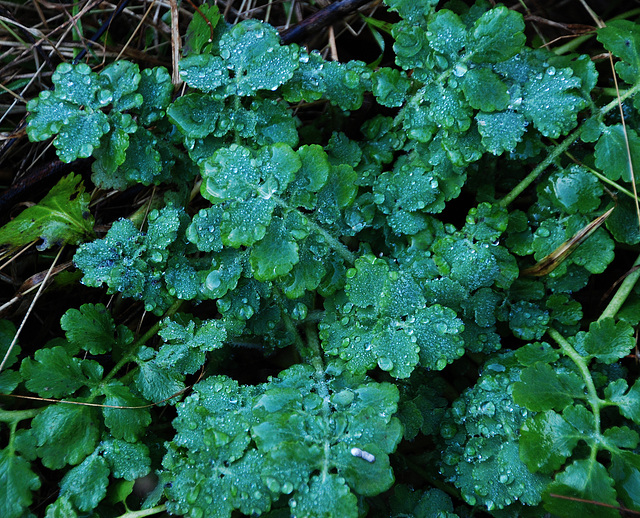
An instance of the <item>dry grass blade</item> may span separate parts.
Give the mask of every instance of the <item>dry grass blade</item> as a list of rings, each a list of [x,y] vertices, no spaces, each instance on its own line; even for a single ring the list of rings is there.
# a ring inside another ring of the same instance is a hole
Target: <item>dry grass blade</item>
[[[615,206],[610,209],[587,225],[568,240],[563,243],[552,252],[534,265],[521,271],[522,275],[538,277],[546,275],[551,272],[561,264],[572,252],[598,229],[602,225],[615,209]]]
[[[26,313],[21,323],[6,352],[4,357],[0,363],[0,372],[1,372],[9,357],[28,318],[36,303],[47,284],[47,281],[55,267],[56,263],[65,247],[61,247],[58,252],[50,267],[41,283],[39,288]]]

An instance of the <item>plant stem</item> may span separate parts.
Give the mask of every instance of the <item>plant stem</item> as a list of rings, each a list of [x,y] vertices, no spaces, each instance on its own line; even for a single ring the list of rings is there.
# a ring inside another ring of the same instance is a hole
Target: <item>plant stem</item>
[[[114,377],[122,367],[131,361],[140,346],[144,345],[148,341],[156,334],[160,328],[160,319],[150,329],[134,342],[132,344],[129,348],[129,352],[121,358],[121,359],[113,368],[108,375],[103,378],[102,385],[104,385]],[[164,317],[173,316],[179,309],[184,301],[178,300],[167,310],[163,316]]]
[[[30,419],[34,417],[40,413],[45,407],[40,408],[25,410],[8,410],[0,409],[0,422],[9,423],[17,423],[24,420]]]
[[[588,394],[588,400],[593,412],[595,429],[598,434],[600,433],[600,408],[602,404],[602,400],[598,397],[594,382],[588,367],[587,363],[584,359],[562,335],[556,329],[549,328],[548,333],[561,348],[564,354],[570,358],[578,368],[582,376],[586,386]]]
[[[140,518],[144,517],[149,516],[163,512],[166,510],[166,506],[163,504],[148,509],[144,509],[136,511],[129,511],[118,517],[119,518]]]
[[[555,147],[551,152],[540,164],[503,198],[498,202],[499,206],[505,208],[511,203],[544,172],[544,171],[558,156],[566,151],[578,138],[582,130],[582,125],[575,130],[575,131],[565,138],[563,142]],[[636,94],[640,89],[640,81],[620,95],[620,102]],[[596,115],[601,116],[618,107],[619,103],[617,98],[600,109]]]
[[[499,206],[505,208],[510,204],[530,185],[534,182],[555,159],[567,150],[578,138],[582,130],[582,125],[570,135],[560,144],[555,147],[543,161],[504,197],[499,201]]]
[[[632,267],[631,273],[629,273],[621,284],[609,303],[598,319],[600,321],[606,318],[613,318],[617,313],[630,294],[633,288],[640,277],[640,256],[638,256]]]
[[[341,242],[333,236],[311,218],[308,214],[304,214],[297,209],[289,206],[284,200],[274,194],[272,198],[278,205],[288,210],[295,210],[306,219],[308,225],[311,229],[322,237],[330,247],[333,250],[343,259],[347,262],[351,264],[355,263],[356,256]]]

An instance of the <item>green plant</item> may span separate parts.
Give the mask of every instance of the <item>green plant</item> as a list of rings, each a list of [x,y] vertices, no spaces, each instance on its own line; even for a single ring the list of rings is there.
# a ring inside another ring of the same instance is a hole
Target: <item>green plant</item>
[[[4,321],[0,352],[12,352],[0,377],[2,393],[25,392],[66,401],[31,410],[1,410],[0,420],[9,427],[9,443],[0,453],[3,516],[22,517],[41,483],[35,464],[60,472],[60,496],[47,507],[47,516],[74,516],[86,513],[148,515],[163,511],[195,517],[229,517],[234,513],[271,516],[469,516],[474,505],[494,516],[540,516],[544,508],[558,516],[618,516],[617,505],[640,511],[639,384],[625,381],[635,366],[621,362],[635,347],[637,271],[628,276],[599,320],[585,320],[579,296],[592,274],[598,274],[640,242],[628,185],[627,137],[634,162],[640,142],[632,127],[638,119],[640,27],[620,20],[598,31],[598,40],[616,56],[628,126],[624,129],[614,116],[617,100],[605,105],[590,58],[526,47],[523,16],[504,7],[453,2],[436,11],[436,1],[386,1],[402,18],[391,27],[397,68],[369,68],[364,62],[332,63],[295,45],[282,45],[274,28],[255,20],[227,26],[213,7],[202,7],[214,31],[195,17],[179,74],[189,89],[173,101],[169,72],[118,61],[95,73],[86,65],[60,65],[52,78],[55,87],[30,102],[27,131],[32,141],[51,138],[63,161],[94,156],[92,182],[105,189],[139,184],[171,186],[143,224],[138,217],[116,220],[103,238],[82,243],[73,257],[85,285],[140,302],[158,318],[143,334],[117,322],[102,302],[66,311],[60,323],[65,334],[19,362],[13,326]],[[289,354],[279,373],[252,386],[222,373],[231,350],[241,347]],[[614,204],[612,215],[566,254],[552,255]],[[346,124],[367,96],[380,108],[353,133]],[[130,496],[135,480],[157,471],[158,487],[143,501]],[[43,248],[55,244],[40,226],[23,235],[23,243],[44,236]],[[322,103],[325,112],[306,125],[305,103]],[[471,207],[463,222],[448,220],[460,207],[461,194]],[[468,373],[467,386],[447,374],[452,363]],[[15,226],[0,231],[0,240],[18,246]],[[169,431],[159,409],[173,406],[176,414]],[[411,472],[421,474],[429,484],[413,483]],[[73,245],[90,230],[63,239]],[[532,265],[546,259],[544,275]],[[529,187],[529,199],[513,203]],[[187,397],[176,397],[195,382]],[[621,193],[615,203],[607,189]]]

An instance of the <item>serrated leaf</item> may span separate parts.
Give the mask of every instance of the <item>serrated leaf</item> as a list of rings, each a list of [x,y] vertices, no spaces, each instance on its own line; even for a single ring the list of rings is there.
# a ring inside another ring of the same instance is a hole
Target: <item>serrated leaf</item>
[[[381,295],[385,286],[389,272],[388,264],[382,259],[377,259],[371,255],[365,255],[355,260],[354,267],[346,272],[347,281],[345,291],[351,302],[362,309],[371,306],[375,307],[379,304]]]
[[[552,348],[547,342],[533,342],[535,343],[530,343],[523,346],[518,349],[515,354],[519,362],[526,367],[538,362],[551,363],[555,362],[560,356],[560,354],[557,350]]]
[[[613,486],[613,481],[602,464],[592,459],[575,461],[556,477],[554,481],[546,488],[544,495],[544,505],[546,510],[561,518],[573,518],[577,516],[599,518],[611,518],[618,517],[616,492]],[[598,505],[599,502],[615,508]]]
[[[364,62],[352,60],[346,63],[342,63],[335,61],[328,61],[323,64],[322,69],[322,75],[324,86],[324,95],[331,103],[336,105],[343,110],[356,110],[360,108],[363,102],[364,92],[371,89],[371,73]]]
[[[60,483],[60,495],[67,498],[81,511],[89,511],[95,509],[99,503],[106,495],[108,483],[109,470],[106,460],[96,452],[89,456],[79,465],[69,471],[63,478]]]
[[[139,126],[135,133],[131,134],[129,138],[129,146],[126,151],[126,157],[119,169],[119,174],[122,174],[127,181],[141,183],[145,185],[150,185],[154,183],[160,183],[163,173],[163,168],[169,164],[162,164],[162,156],[158,144],[158,138],[148,130]]]
[[[547,330],[550,318],[549,312],[528,301],[518,301],[511,306],[509,313],[509,326],[516,337],[525,340],[529,340],[540,339]]]
[[[395,11],[404,19],[415,25],[424,24],[429,15],[434,11],[438,1],[436,0],[385,0],[385,4],[389,7],[390,10]]]
[[[541,188],[545,195],[549,196],[552,202],[561,209],[570,214],[578,212],[585,214],[591,213],[599,207],[601,202],[600,198],[603,192],[602,186],[596,177],[588,172],[583,167],[577,166],[573,166],[568,170],[563,170],[553,174],[549,178]]]
[[[33,500],[32,492],[40,488],[41,484],[39,477],[31,470],[30,463],[22,457],[15,455],[10,448],[0,450],[0,515],[7,518],[19,518],[24,516]]]
[[[640,226],[638,222],[635,205],[632,199],[625,197],[618,198],[616,208],[607,219],[605,223],[606,228],[617,242],[629,245],[635,245],[640,243]]]
[[[636,181],[640,180],[640,138],[635,130],[629,127],[623,128],[621,124],[616,124],[605,128],[596,145],[594,154],[596,167],[603,171],[606,177],[613,181],[617,181],[621,179],[625,182],[630,182],[631,178],[626,140],[628,139],[634,173],[634,177]],[[625,131],[627,136],[625,140]]]
[[[604,393],[607,402],[618,407],[622,415],[640,424],[640,380],[635,382],[633,386],[627,392],[628,384],[624,379],[618,379],[613,381],[605,388]]]
[[[461,334],[464,329],[464,325],[453,310],[438,304],[434,304],[416,312],[416,318],[413,331],[417,339],[417,343],[420,347],[420,364],[428,369],[441,370],[464,354],[464,344]]]
[[[582,438],[582,433],[571,425],[558,413],[548,410],[528,419],[523,425],[520,432],[520,456],[532,472],[552,473],[561,467],[572,453],[577,444]]]
[[[107,93],[111,94],[110,102],[115,110],[122,111],[138,107],[143,103],[143,97],[136,91],[141,78],[140,70],[138,65],[132,62],[125,60],[117,60],[106,66],[99,74],[101,85],[100,96],[106,100]]]
[[[436,51],[446,56],[452,61],[457,59],[461,50],[467,45],[468,30],[458,15],[451,11],[446,9],[442,9],[437,12],[429,21],[427,28],[428,30],[426,35],[429,39],[429,45]],[[396,53],[401,55],[400,49],[396,49]]]
[[[169,73],[165,67],[161,66],[142,70],[140,82],[138,86],[138,90],[143,100],[140,108],[142,124],[147,125],[152,123],[159,119],[163,116],[166,109],[170,104],[173,92],[173,87]]]
[[[613,318],[605,318],[607,319],[592,322],[587,333],[581,332],[576,335],[576,350],[589,359],[595,358],[606,364],[611,364],[628,355],[636,344],[634,336],[634,331],[631,325],[626,322],[622,321],[616,323]]]
[[[469,46],[472,53],[472,60],[476,62],[497,62],[504,61],[515,55],[520,51],[526,40],[524,33],[524,21],[522,15],[502,5],[500,5],[484,13],[475,23],[471,29]]]
[[[626,451],[620,451],[612,455],[612,460],[609,472],[615,481],[619,499],[629,508],[632,509],[640,507],[640,455]]]
[[[286,227],[282,218],[276,217],[272,220],[265,237],[253,246],[250,256],[250,263],[253,270],[254,277],[260,281],[267,281],[274,280],[287,274],[299,260],[298,249],[298,244]]]
[[[78,309],[68,309],[62,317],[60,323],[67,339],[75,350],[84,350],[94,355],[108,353],[116,343],[115,331],[116,327],[112,317],[103,304],[84,304]]]
[[[117,189],[124,190],[128,184],[117,172],[119,166],[123,164],[126,158],[126,151],[129,145],[129,134],[120,128],[114,128],[113,130],[102,137],[100,145],[93,153],[93,157],[96,159],[92,165],[92,181],[97,185],[105,189]]]
[[[28,390],[46,398],[60,398],[71,395],[82,386],[90,385],[91,381],[84,375],[82,364],[90,362],[99,365],[91,360],[81,360],[71,357],[65,348],[60,346],[40,349],[34,355],[35,361],[25,357],[21,365],[20,372],[26,381],[25,385]]]
[[[186,230],[186,236],[189,241],[197,245],[198,249],[204,252],[218,251],[222,250],[223,246],[220,233],[220,225],[222,218],[223,210],[222,206],[216,205],[212,207],[201,209],[193,218],[192,222]]]
[[[470,291],[483,287],[488,287],[492,285],[499,274],[499,268],[496,258],[489,249],[487,244],[475,243],[468,239],[456,239],[452,237],[445,237],[434,244],[434,252],[446,262],[450,269],[448,276],[459,283]]]
[[[350,491],[343,478],[333,474],[322,477],[314,476],[310,481],[309,486],[299,493],[296,499],[289,502],[292,514],[304,516],[322,516],[326,518],[357,518],[358,512],[357,499]],[[327,502],[331,502],[330,511],[327,507]]]
[[[501,81],[500,77],[488,68],[476,68],[468,71],[464,74],[462,82],[462,90],[470,105],[474,108],[487,113],[506,109],[510,101],[507,85]]]
[[[149,450],[147,446],[141,442],[131,443],[118,439],[110,439],[101,443],[100,448],[109,465],[112,475],[117,478],[122,478],[129,481],[134,481],[149,474],[150,470],[151,461],[149,457]]]
[[[573,402],[574,398],[584,398],[584,383],[576,374],[569,372],[557,372],[548,364],[540,362],[522,370],[520,377],[521,381],[513,384],[513,398],[517,404],[535,412],[539,412],[553,409],[562,410]]]
[[[379,320],[373,331],[370,347],[380,369],[387,372],[395,378],[408,378],[420,360],[420,347],[416,342],[416,338],[411,336],[404,328],[403,323],[389,319]],[[425,362],[430,361],[425,358]]]
[[[144,435],[151,420],[149,408],[134,408],[147,406],[147,402],[133,395],[128,387],[120,384],[112,383],[102,388],[102,391],[106,397],[103,404],[107,406],[102,408],[105,425],[111,430],[111,435],[117,439],[123,439],[130,442],[134,442]]]
[[[78,514],[76,509],[69,499],[65,496],[66,497],[60,497],[53,503],[47,506],[47,510],[45,518],[77,518]]]
[[[525,84],[523,95],[524,100],[522,110],[525,115],[544,136],[555,138],[567,133],[577,125],[577,113],[586,106],[586,100],[581,96],[572,92],[580,87],[580,79],[573,76],[572,69],[566,68],[557,70],[553,67],[548,67],[544,73],[536,75],[531,81]]]
[[[79,463],[94,450],[97,444],[100,431],[95,408],[82,405],[62,404],[55,404],[48,407],[32,420],[32,427],[37,445],[37,453],[45,466],[51,469],[59,469],[69,464],[74,465]]]
[[[38,239],[43,241],[36,247],[40,250],[44,250],[53,246],[67,244],[78,244],[94,236],[93,229],[94,219],[89,210],[89,195],[84,193],[84,188],[81,177],[72,173],[61,179],[39,203],[24,210],[15,218],[0,229],[0,246],[8,245],[12,247],[19,247]]]
[[[612,54],[621,59],[615,66],[616,71],[624,81],[630,84],[635,84],[640,77],[640,31],[635,23],[628,20],[610,20],[606,26],[598,29],[597,34],[597,38]]]
[[[200,93],[192,93],[180,97],[169,106],[166,112],[168,117],[185,136],[192,138],[203,138],[213,133],[217,128],[219,116],[223,113],[223,103],[220,101],[208,95]]]
[[[297,172],[294,180],[289,184],[288,188],[290,195],[291,204],[295,206],[300,206],[310,210],[315,207],[317,197],[317,193],[326,183],[329,177],[331,166],[326,153],[322,147],[314,144],[302,146],[296,151],[301,161],[301,167]]]
[[[402,106],[411,83],[404,73],[396,69],[386,68],[380,68],[373,74],[373,93],[381,105],[389,107],[398,107]]]
[[[166,365],[162,365],[153,359],[140,364],[138,372],[134,378],[136,387],[146,399],[160,406],[167,404],[176,404],[176,399],[169,399],[184,389],[183,377],[177,372]]]

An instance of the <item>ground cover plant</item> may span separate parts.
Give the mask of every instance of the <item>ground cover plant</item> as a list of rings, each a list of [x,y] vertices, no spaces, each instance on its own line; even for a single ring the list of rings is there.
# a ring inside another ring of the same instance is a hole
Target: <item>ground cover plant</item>
[[[359,20],[380,46],[377,59],[340,61],[292,42],[262,19],[230,20],[228,10],[208,3],[194,8],[176,67],[121,58],[100,61],[91,46],[54,67],[47,87],[26,104],[25,132],[31,142],[52,142],[62,172],[50,191],[0,228],[0,240],[14,269],[31,242],[35,272],[1,308],[16,308],[38,289],[34,303],[0,321],[0,431],[0,516],[15,517],[184,515],[194,518],[244,516],[284,517],[629,516],[640,514],[640,404],[635,329],[640,321],[639,217],[634,171],[639,171],[640,9],[626,10],[601,20],[595,11],[583,37],[549,45],[527,23],[537,18],[526,7],[486,3],[388,0]],[[41,335],[28,327],[47,298],[52,316]]]

